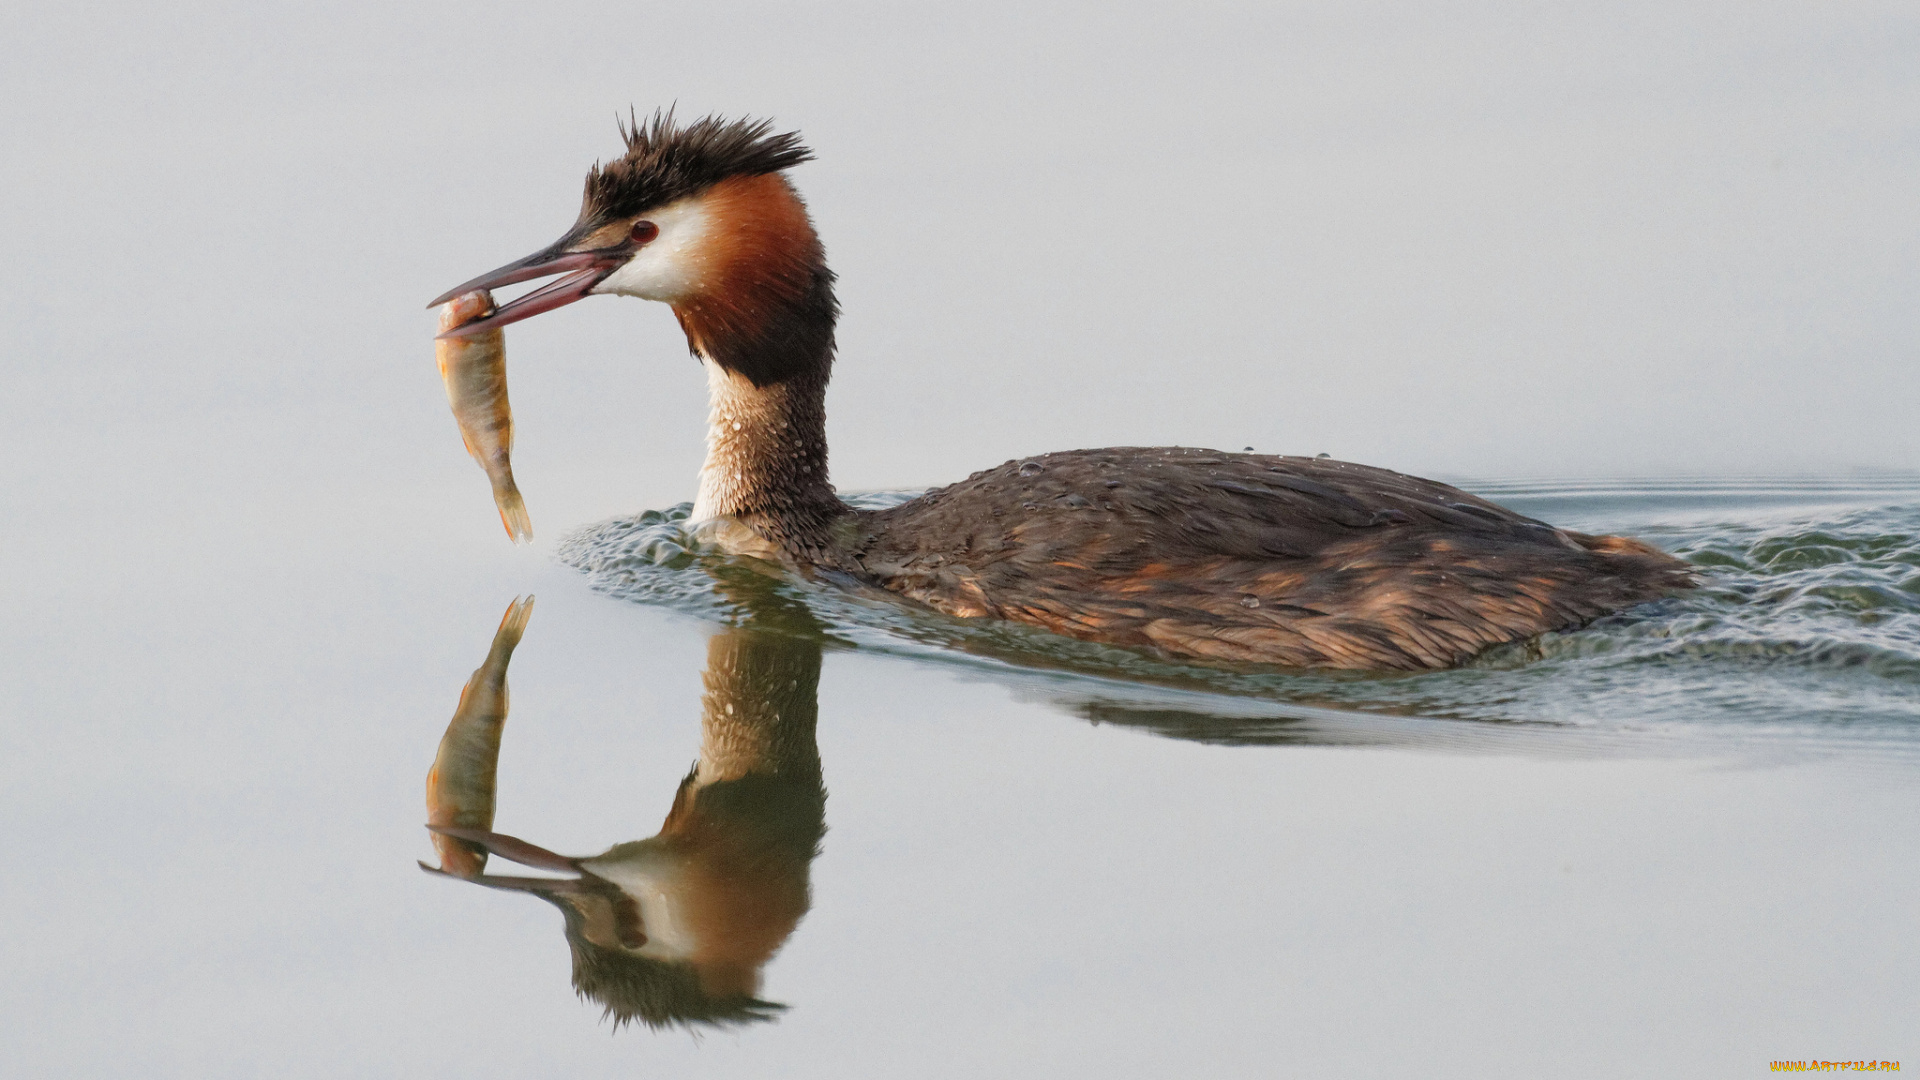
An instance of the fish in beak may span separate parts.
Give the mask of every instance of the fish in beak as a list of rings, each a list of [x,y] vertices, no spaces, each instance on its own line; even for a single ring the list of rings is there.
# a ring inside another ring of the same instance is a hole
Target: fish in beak
[[[495,288],[554,275],[567,275],[500,307],[490,315],[466,323],[437,335],[438,339],[466,338],[558,308],[587,296],[605,278],[629,260],[639,245],[629,240],[609,247],[574,250],[577,234],[572,233],[547,248],[458,285],[432,301],[427,307],[434,308],[470,291]]]
[[[429,831],[478,845],[493,854],[520,864],[541,869],[579,872],[580,860],[567,857],[514,837],[485,830],[428,824]]]

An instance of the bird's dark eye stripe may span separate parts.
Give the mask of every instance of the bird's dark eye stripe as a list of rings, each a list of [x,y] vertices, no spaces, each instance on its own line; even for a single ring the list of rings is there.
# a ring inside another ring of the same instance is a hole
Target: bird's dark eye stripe
[[[658,235],[659,229],[655,223],[645,220],[635,221],[631,229],[630,235],[634,241],[643,244],[649,242]]]

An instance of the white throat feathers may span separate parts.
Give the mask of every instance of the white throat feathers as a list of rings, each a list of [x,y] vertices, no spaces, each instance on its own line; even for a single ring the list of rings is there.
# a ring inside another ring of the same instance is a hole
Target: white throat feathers
[[[804,374],[767,386],[756,386],[749,378],[701,356],[708,377],[710,408],[706,455],[691,519],[696,523],[725,518],[751,518],[841,508],[829,482],[825,422],[825,375]]]

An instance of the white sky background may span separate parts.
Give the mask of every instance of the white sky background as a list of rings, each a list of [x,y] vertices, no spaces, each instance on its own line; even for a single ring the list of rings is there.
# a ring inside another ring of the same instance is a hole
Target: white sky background
[[[558,4],[10,6],[0,17],[0,219],[10,257],[0,261],[0,414],[27,444],[21,490],[85,489],[160,463],[364,487],[421,467],[484,502],[439,396],[423,302],[449,285],[545,245],[572,221],[585,168],[619,149],[613,113],[677,100],[682,113],[756,113],[802,131],[821,159],[796,171],[842,281],[841,357],[830,404],[835,478],[844,489],[936,485],[1015,455],[1093,445],[1166,443],[1316,453],[1443,476],[1803,471],[1855,466],[1919,467],[1916,286],[1920,286],[1920,10],[1909,4],[1360,4],[1139,7]],[[598,297],[509,330],[520,474],[537,519],[578,521],[692,496],[704,421],[704,385],[664,307]]]

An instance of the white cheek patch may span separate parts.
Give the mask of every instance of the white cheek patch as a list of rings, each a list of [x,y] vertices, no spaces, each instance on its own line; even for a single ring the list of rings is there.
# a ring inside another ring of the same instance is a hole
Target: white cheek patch
[[[689,914],[683,868],[673,855],[642,843],[640,851],[612,859],[603,857],[585,860],[582,865],[596,875],[614,884],[636,902],[647,943],[637,951],[643,956],[670,962],[691,960],[699,946]]]
[[[711,217],[700,199],[690,197],[644,215],[660,229],[658,235],[625,264],[597,284],[591,291],[596,294],[619,294],[670,303],[702,288],[705,269],[704,247],[710,233]]]

